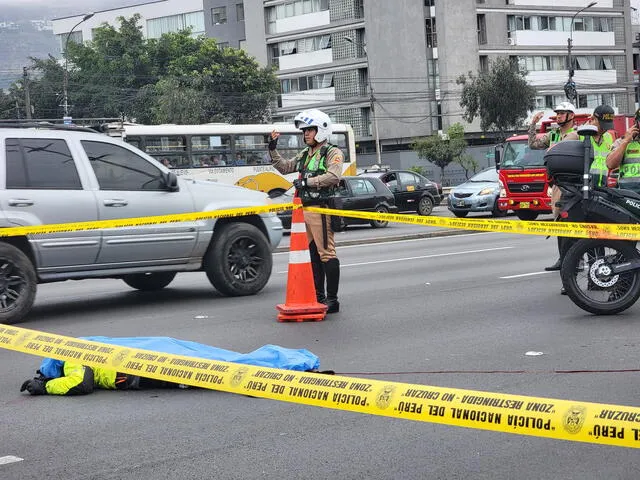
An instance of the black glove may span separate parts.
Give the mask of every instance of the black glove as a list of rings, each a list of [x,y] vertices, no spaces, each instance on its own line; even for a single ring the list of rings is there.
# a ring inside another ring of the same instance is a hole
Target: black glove
[[[277,146],[278,138],[273,138],[270,136],[269,138],[268,149],[272,151],[272,150],[276,150]]]
[[[298,190],[302,189],[307,187],[307,183],[305,179],[296,179],[292,182],[294,187]]]
[[[28,380],[23,383],[20,389],[20,393],[26,390],[32,395],[43,395],[47,393],[45,386],[48,379],[42,377],[36,377],[31,380]]]

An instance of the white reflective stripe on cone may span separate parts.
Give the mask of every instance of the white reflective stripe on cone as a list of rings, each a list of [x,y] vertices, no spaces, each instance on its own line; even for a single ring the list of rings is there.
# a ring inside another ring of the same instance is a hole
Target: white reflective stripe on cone
[[[299,223],[292,223],[290,232],[291,234],[296,233],[306,233],[306,227],[305,223],[301,222]]]
[[[289,260],[289,264],[299,264],[310,263],[310,256],[309,251],[307,249],[300,251],[290,251]]]

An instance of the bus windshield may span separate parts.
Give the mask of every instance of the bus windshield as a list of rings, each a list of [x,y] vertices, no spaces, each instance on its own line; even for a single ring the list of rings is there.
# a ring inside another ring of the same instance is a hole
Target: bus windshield
[[[544,166],[544,155],[546,151],[545,149],[535,150],[529,148],[527,139],[520,141],[507,141],[504,148],[503,157],[501,164],[501,168],[514,167],[522,168],[527,167],[540,167]]]

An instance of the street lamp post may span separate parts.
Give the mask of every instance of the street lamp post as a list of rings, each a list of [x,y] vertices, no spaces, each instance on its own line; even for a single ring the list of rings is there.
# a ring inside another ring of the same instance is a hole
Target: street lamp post
[[[568,51],[568,69],[569,77],[567,82],[564,87],[565,92],[567,99],[575,105],[577,98],[577,93],[574,81],[573,83],[574,70],[572,54],[572,48],[573,42],[572,38],[573,32],[573,26],[576,16],[585,10],[594,6],[598,3],[594,1],[576,12],[572,17],[570,25],[570,36],[568,39],[567,47]]]
[[[85,21],[93,17],[95,13],[90,13],[85,15],[84,15],[82,19],[75,25],[71,29],[67,34],[64,46],[64,66],[63,89],[63,100],[64,116],[68,117],[69,110],[68,97],[68,55],[67,51],[69,39],[75,28]]]
[[[370,109],[373,123],[376,158],[377,165],[381,165],[381,154],[377,116],[375,112],[375,98],[370,76],[368,71],[367,78],[367,85],[369,93]],[[359,42],[348,36],[344,36],[344,40],[355,45],[359,45],[362,47],[368,62],[368,55],[365,44]]]

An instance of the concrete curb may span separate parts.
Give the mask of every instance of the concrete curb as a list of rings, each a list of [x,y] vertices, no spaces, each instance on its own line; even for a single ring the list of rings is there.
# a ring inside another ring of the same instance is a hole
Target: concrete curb
[[[336,241],[336,247],[355,245],[362,245],[384,243],[394,241],[429,238],[452,236],[473,233],[489,233],[485,231],[483,231],[456,229],[445,229],[430,232],[411,234],[375,237],[360,239]],[[273,252],[285,252],[289,251],[289,246],[279,246]]]

